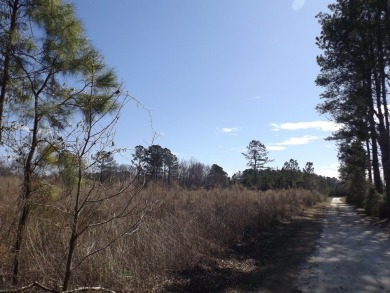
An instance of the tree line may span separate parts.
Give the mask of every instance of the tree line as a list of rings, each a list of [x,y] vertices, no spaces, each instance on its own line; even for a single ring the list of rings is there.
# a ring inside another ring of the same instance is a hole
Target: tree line
[[[246,152],[242,153],[247,161],[247,166],[251,168],[234,174],[232,178],[233,182],[237,182],[248,188],[260,189],[264,191],[270,189],[284,189],[297,188],[314,189],[328,195],[334,195],[342,193],[342,191],[338,185],[338,180],[334,178],[325,177],[315,174],[314,169],[314,164],[311,162],[307,162],[302,170],[300,168],[297,160],[291,159],[285,162],[281,169],[273,169],[265,166],[266,164],[273,161],[268,156],[268,152],[265,145],[257,140],[252,140],[246,148]]]
[[[320,72],[316,80],[316,84],[325,89],[321,95],[322,102],[317,107],[318,111],[331,117],[340,127],[329,139],[335,140],[338,145],[340,166],[340,175],[348,194],[348,200],[360,206],[372,202],[372,195],[380,206],[383,202],[384,213],[390,214],[390,121],[388,103],[390,80],[390,0],[338,0],[333,4],[329,5],[329,12],[322,12],[317,15],[318,20],[322,28],[321,32],[317,39],[317,44],[323,53],[316,58],[320,68]]]
[[[325,194],[340,194],[344,192],[339,185],[337,179],[317,175],[314,171],[314,164],[308,161],[302,169],[301,169],[297,160],[291,159],[285,163],[280,169],[267,167],[266,164],[272,161],[268,156],[268,152],[263,144],[257,140],[252,140],[247,147],[247,152],[243,154],[249,168],[243,171],[238,171],[230,177],[226,171],[222,167],[217,164],[207,165],[197,161],[196,159],[186,160],[180,160],[168,148],[164,148],[159,145],[153,145],[146,147],[139,145],[135,147],[132,157],[131,165],[117,165],[112,154],[106,155],[104,161],[103,159],[95,176],[103,180],[113,177],[124,176],[131,176],[136,177],[137,184],[144,184],[151,181],[160,182],[169,185],[173,183],[189,189],[209,188],[226,188],[234,184],[240,184],[247,188],[265,191],[271,189],[285,189],[296,188],[313,189],[318,190]]]

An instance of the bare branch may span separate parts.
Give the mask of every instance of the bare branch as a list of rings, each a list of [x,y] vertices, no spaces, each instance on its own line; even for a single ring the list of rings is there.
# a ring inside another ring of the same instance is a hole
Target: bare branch
[[[35,287],[42,290],[49,292],[62,293],[85,292],[90,291],[96,291],[113,293],[117,293],[118,292],[102,287],[82,287],[71,290],[63,291],[59,291],[55,289],[49,288],[37,282],[35,282],[28,285],[18,288],[14,289],[10,289],[0,290],[0,293],[16,293],[25,291]]]
[[[64,291],[60,292],[63,293],[68,293],[88,291],[99,291],[113,293],[117,293],[117,292],[106,288],[100,287],[81,287],[76,289]]]
[[[54,292],[59,293],[58,290],[57,290],[50,288],[47,287],[37,282],[35,282],[25,286],[15,289],[10,289],[0,290],[0,293],[13,293],[22,292],[32,288],[36,287],[45,291],[50,292]]]

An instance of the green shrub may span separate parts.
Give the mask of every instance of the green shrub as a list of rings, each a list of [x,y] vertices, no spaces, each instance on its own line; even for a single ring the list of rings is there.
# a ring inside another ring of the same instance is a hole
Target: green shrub
[[[384,198],[382,194],[378,193],[375,189],[376,188],[371,187],[364,203],[365,210],[367,215],[380,216],[384,203]]]

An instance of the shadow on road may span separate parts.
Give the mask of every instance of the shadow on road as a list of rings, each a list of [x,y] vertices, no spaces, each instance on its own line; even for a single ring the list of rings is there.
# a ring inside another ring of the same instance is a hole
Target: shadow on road
[[[297,283],[299,288],[299,292],[390,292],[390,281],[388,277],[390,274],[390,239],[388,229],[381,228],[371,218],[359,215],[355,209],[335,199],[331,208],[324,219],[324,228],[320,238],[319,237],[317,248],[312,257],[308,259],[303,269],[300,273],[300,277]]]

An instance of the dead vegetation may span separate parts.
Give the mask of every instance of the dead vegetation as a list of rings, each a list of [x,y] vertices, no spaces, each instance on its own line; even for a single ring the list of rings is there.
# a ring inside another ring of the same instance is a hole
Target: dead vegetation
[[[79,236],[72,266],[72,276],[69,287],[74,288],[97,285],[119,292],[150,292],[159,288],[173,273],[194,267],[207,262],[210,256],[221,253],[227,248],[240,242],[246,234],[266,227],[273,223],[292,216],[324,199],[318,192],[306,190],[285,190],[261,192],[248,190],[237,186],[227,189],[199,190],[191,191],[175,186],[169,188],[156,185],[151,185],[139,192],[131,202],[130,213],[124,217],[118,217],[109,224],[92,226]],[[26,228],[26,240],[22,254],[22,261],[20,269],[20,284],[26,286],[35,282],[45,287],[61,292],[62,280],[66,264],[66,257],[71,221],[69,200],[58,187],[53,188],[33,204],[30,219]],[[14,177],[2,177],[0,183],[0,226],[1,230],[0,255],[0,289],[12,289],[12,245],[15,235],[18,197],[21,181]],[[102,219],[121,209],[131,195],[130,191],[107,205],[92,206],[91,210],[84,212],[79,224],[97,223]],[[99,194],[107,193],[107,188],[100,187]]]

